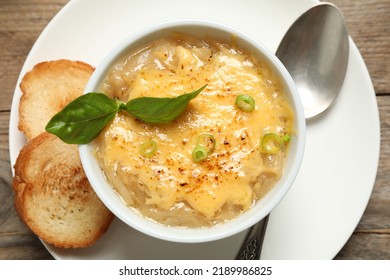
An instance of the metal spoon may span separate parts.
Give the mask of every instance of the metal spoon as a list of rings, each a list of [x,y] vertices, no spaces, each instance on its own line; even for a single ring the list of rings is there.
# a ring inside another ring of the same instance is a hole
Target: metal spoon
[[[298,18],[289,29],[282,40],[277,50],[276,55],[284,65],[291,75],[298,89],[304,109],[306,119],[312,118],[321,114],[331,106],[338,95],[342,86],[345,76],[348,62],[349,52],[349,42],[347,28],[343,17],[337,7],[329,3],[321,3],[311,8]],[[263,220],[251,227],[237,255],[236,259],[260,259],[262,246],[269,215],[263,219]]]

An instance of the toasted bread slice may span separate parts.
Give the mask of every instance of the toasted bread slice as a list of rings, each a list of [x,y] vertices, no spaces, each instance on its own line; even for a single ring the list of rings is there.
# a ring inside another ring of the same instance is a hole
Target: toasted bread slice
[[[48,121],[68,103],[82,94],[89,79],[94,70],[92,66],[80,61],[73,61],[61,59],[61,60],[48,61],[40,63],[34,66],[33,69],[25,74],[21,82],[20,86],[22,93],[19,108],[19,122],[18,126],[19,130],[23,132],[28,140],[29,140],[43,132]]]
[[[114,216],[99,199],[87,180],[79,158],[77,146],[63,143],[59,138],[46,132],[44,132],[28,142],[22,149],[15,163],[15,176],[13,182],[13,187],[15,195],[15,207],[20,217],[36,235],[45,241],[57,247],[66,248],[77,248],[89,246],[99,239],[108,228]]]

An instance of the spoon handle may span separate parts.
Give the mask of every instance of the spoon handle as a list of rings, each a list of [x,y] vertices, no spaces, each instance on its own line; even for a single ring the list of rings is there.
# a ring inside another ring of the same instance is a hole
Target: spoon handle
[[[262,247],[265,234],[269,218],[269,214],[265,218],[250,228],[238,253],[235,260],[259,260],[261,255]]]

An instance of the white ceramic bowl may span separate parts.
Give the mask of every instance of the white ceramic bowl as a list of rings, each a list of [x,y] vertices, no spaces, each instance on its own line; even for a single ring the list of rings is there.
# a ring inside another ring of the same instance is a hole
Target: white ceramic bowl
[[[233,220],[217,226],[206,228],[178,228],[165,226],[152,221],[141,216],[125,205],[109,183],[107,182],[98,162],[92,153],[93,148],[92,144],[81,145],[79,149],[82,163],[88,178],[96,193],[108,208],[122,221],[132,227],[146,234],[160,239],[177,242],[193,243],[211,241],[227,237],[242,231],[248,228],[265,217],[280,202],[291,186],[298,172],[303,157],[305,138],[305,121],[302,106],[294,82],[289,74],[277,57],[260,43],[242,32],[231,27],[219,23],[202,20],[177,20],[156,25],[132,35],[113,49],[108,54],[97,67],[84,92],[96,91],[102,82],[111,66],[126,54],[156,39],[178,32],[199,37],[227,40],[231,40],[233,35],[238,45],[258,56],[269,64],[274,72],[278,75],[284,87],[295,114],[295,127],[297,134],[292,140],[283,176],[268,194],[251,208]]]

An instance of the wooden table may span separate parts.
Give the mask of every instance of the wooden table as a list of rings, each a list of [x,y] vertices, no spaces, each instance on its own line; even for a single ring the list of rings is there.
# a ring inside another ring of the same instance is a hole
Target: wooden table
[[[330,0],[340,8],[346,19],[351,36],[359,49],[365,61],[373,81],[380,113],[381,137],[381,153],[378,172],[373,192],[367,208],[360,222],[350,239],[335,259],[390,259],[390,62],[390,0]],[[19,73],[28,53],[39,35],[51,19],[68,1],[64,0],[0,0],[0,81],[1,91],[0,116],[0,259],[52,259],[52,257],[34,234],[32,234],[18,218],[13,205],[13,195],[11,187],[12,177],[9,155],[8,132],[11,103],[15,86]]]

